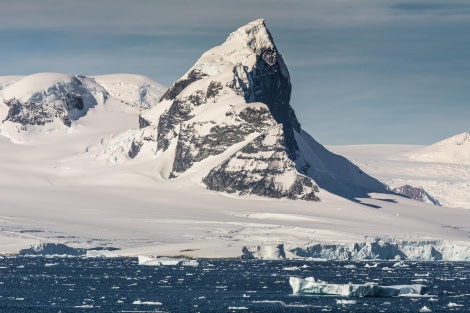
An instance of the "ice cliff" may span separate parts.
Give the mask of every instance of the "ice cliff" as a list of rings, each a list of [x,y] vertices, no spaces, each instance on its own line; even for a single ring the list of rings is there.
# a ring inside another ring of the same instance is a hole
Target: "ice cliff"
[[[290,277],[289,282],[293,290],[293,294],[302,295],[334,295],[346,297],[385,297],[408,296],[417,296],[425,294],[427,287],[422,284],[382,286],[374,283],[358,284],[338,284],[328,283],[320,281],[316,281],[312,276],[304,279],[296,277]]]
[[[312,258],[317,258],[329,260],[402,260],[425,261],[470,261],[470,244],[467,242],[455,242],[435,240],[436,241],[398,241],[394,240],[386,241],[379,239],[372,242],[327,244],[316,244],[303,247],[296,247],[288,250],[299,257]]]
[[[278,245],[271,245],[251,246],[247,246],[243,247],[242,252],[243,253],[242,258],[247,259],[261,259],[274,260],[285,259],[286,257],[283,243]]]

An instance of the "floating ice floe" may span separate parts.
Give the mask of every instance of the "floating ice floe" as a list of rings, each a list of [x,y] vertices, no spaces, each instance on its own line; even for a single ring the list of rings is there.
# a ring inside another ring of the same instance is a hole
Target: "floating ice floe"
[[[136,305],[154,305],[158,306],[163,305],[161,302],[157,301],[146,301],[136,300],[131,304]]]
[[[180,258],[160,257],[144,256],[140,255],[139,257],[138,255],[138,264],[140,265],[155,266],[192,266],[196,267],[199,266],[199,262],[196,260],[192,259]]]
[[[357,303],[357,301],[355,300],[349,300],[341,299],[337,299],[336,302],[336,304],[341,305],[352,305]]]
[[[87,250],[86,253],[86,257],[89,258],[110,258],[119,257],[121,256],[117,253],[113,251],[107,250],[101,249],[103,250]]]
[[[334,284],[317,281],[312,277],[304,278],[306,279],[295,277],[290,277],[289,282],[293,290],[293,294],[322,295],[336,295],[348,297],[388,297],[418,295],[423,295],[426,291],[427,287],[421,284],[407,285],[403,285],[381,286],[375,283],[357,284]]]
[[[428,308],[429,307],[423,306],[419,311],[420,313],[431,312],[433,311]]]

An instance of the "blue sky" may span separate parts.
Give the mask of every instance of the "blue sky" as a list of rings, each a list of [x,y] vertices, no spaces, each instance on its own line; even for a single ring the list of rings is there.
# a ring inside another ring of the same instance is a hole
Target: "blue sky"
[[[0,0],[0,75],[23,75],[41,72],[59,72],[88,75],[115,73],[133,73],[145,75],[167,86],[180,77],[207,49],[223,42],[231,31],[257,18],[264,18],[289,69],[293,86],[291,102],[304,129],[322,144],[357,144],[380,143],[429,144],[470,129],[470,3],[466,1],[450,1],[332,0],[325,1],[309,0],[208,1],[95,0]]]

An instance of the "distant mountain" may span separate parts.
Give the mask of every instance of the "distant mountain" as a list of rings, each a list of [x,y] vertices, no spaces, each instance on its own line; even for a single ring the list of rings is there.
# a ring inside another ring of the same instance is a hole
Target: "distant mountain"
[[[329,148],[336,152],[346,156],[352,160],[362,168],[385,184],[389,186],[392,191],[413,199],[432,204],[450,207],[470,209],[470,135],[467,131],[438,142],[429,146],[387,145],[333,146]]]
[[[290,104],[291,86],[289,72],[262,19],[251,22],[233,32],[223,44],[204,53],[192,68],[171,86],[161,98],[159,104],[140,115],[140,130],[127,134],[122,142],[116,142],[106,149],[110,160],[122,159],[122,151],[127,151],[124,156],[130,159],[157,157],[161,176],[168,179],[179,179],[191,174],[212,190],[243,195],[248,194],[277,198],[319,200],[319,187],[347,198],[364,197],[371,192],[386,192],[385,186],[342,157],[331,153],[303,131]]]
[[[470,133],[464,132],[456,135],[414,152],[408,155],[410,159],[419,161],[428,162],[448,163],[463,164],[470,164]]]
[[[14,133],[31,131],[38,128],[44,130],[70,127],[74,121],[86,115],[89,109],[99,104],[104,104],[111,98],[141,110],[148,109],[157,103],[159,98],[165,90],[163,86],[143,76],[126,74],[104,75],[93,78],[80,75],[75,75],[56,73],[39,73],[34,75],[24,76],[10,76],[0,77],[0,134],[8,137]]]
[[[119,100],[140,110],[144,110],[149,109],[158,103],[159,99],[167,89],[167,88],[162,85],[157,83],[149,78],[144,76],[132,74],[110,74],[108,75],[102,75],[93,77],[95,81],[107,91],[110,96]]]

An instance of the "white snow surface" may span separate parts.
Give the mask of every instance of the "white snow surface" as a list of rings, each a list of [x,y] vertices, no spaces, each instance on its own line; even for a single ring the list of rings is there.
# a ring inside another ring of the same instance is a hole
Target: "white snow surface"
[[[362,145],[340,146],[326,146],[330,151],[345,156],[367,173],[393,188],[402,186],[406,184],[416,187],[421,187],[443,206],[470,209],[470,133],[463,133],[429,146],[405,145]]]
[[[105,88],[110,95],[126,103],[141,109],[148,109],[156,105],[167,88],[162,85],[155,82],[149,78],[144,76],[132,74],[110,74],[108,75],[100,75],[94,77],[95,81],[100,85]]]
[[[399,240],[443,240],[468,244],[470,225],[470,210],[433,206],[392,195],[372,194],[370,199],[360,199],[363,203],[376,206],[372,207],[346,200],[320,190],[322,202],[315,202],[269,199],[252,196],[239,197],[210,191],[187,176],[177,180],[166,180],[159,175],[160,167],[149,157],[122,163],[118,166],[112,165],[105,160],[96,160],[94,148],[102,146],[112,137],[137,126],[137,113],[108,103],[91,108],[88,114],[77,121],[68,132],[38,133],[26,144],[16,144],[0,136],[0,247],[0,253],[13,253],[39,242],[54,242],[76,247],[90,248],[108,246],[123,249],[115,253],[123,256],[152,255],[156,252],[161,256],[240,257],[243,246],[284,245],[288,257],[292,257],[290,249],[321,243],[350,243],[366,241],[370,238],[383,237]]]
[[[465,133],[458,134],[449,138],[438,142],[430,146],[411,152],[407,155],[411,160],[426,162],[440,163],[463,164],[470,165],[470,132],[463,132]]]

